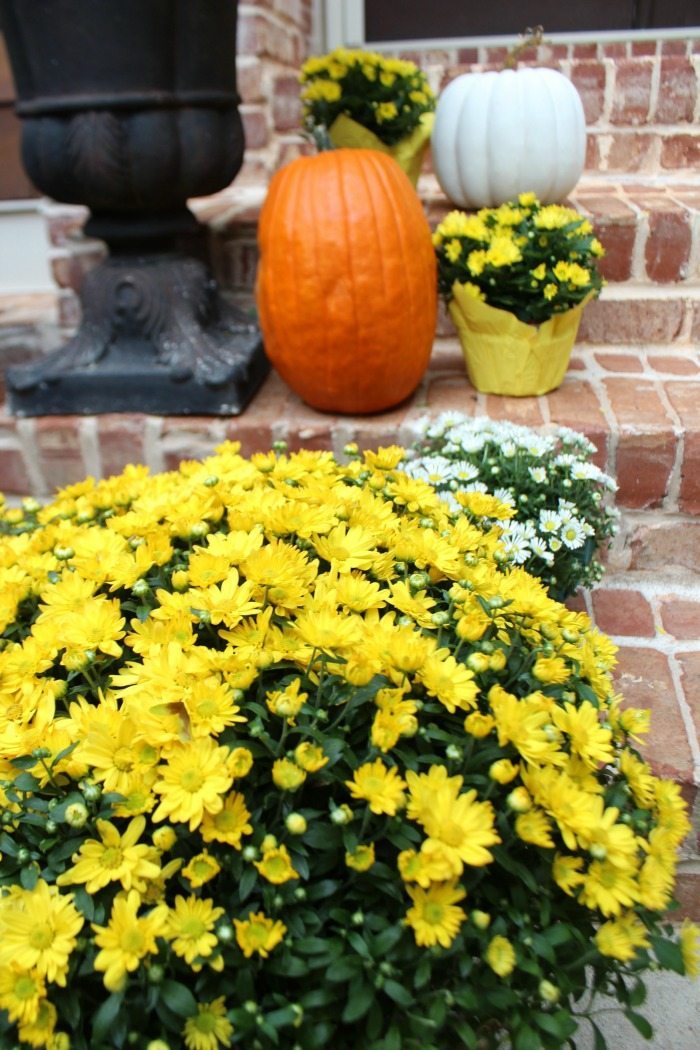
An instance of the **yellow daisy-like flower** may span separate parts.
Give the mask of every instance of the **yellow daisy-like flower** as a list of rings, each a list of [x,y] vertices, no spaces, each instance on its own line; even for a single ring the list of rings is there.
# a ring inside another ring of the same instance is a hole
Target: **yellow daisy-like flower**
[[[406,804],[404,791],[406,784],[395,767],[387,767],[380,758],[371,763],[365,763],[354,772],[353,779],[345,783],[354,799],[367,801],[372,812],[376,814],[385,814],[393,816]]]
[[[85,920],[75,906],[71,894],[61,895],[57,887],[40,880],[33,890],[15,890],[11,895],[0,899],[0,966],[9,966],[13,963],[25,972],[31,972],[61,986],[65,986],[69,960]]]
[[[551,873],[558,886],[569,896],[575,896],[575,890],[584,882],[585,877],[581,870],[583,866],[583,857],[570,856],[556,853]]]
[[[163,936],[167,924],[168,908],[164,905],[158,905],[147,914],[139,917],[138,912],[142,900],[137,891],[131,890],[124,896],[115,898],[107,927],[91,924],[95,935],[95,944],[101,949],[94,960],[94,968],[104,973],[104,985],[111,992],[120,991],[123,987],[127,974],[136,970],[145,956],[158,952],[157,937]]]
[[[87,893],[94,894],[111,882],[120,882],[124,890],[136,889],[143,893],[148,881],[158,876],[160,869],[157,850],[153,846],[137,843],[146,826],[145,816],[137,816],[131,820],[122,836],[114,823],[104,820],[97,820],[96,825],[100,840],[89,839],[81,844],[73,866],[55,880],[58,886],[80,883],[84,883]]]
[[[260,861],[255,862],[255,866],[261,875],[268,881],[276,885],[281,885],[292,879],[298,879],[299,875],[294,868],[287,847],[283,845],[264,850]]]
[[[599,910],[604,916],[615,916],[620,914],[624,908],[630,907],[637,901],[639,893],[635,880],[629,872],[616,866],[608,861],[593,861],[589,868],[578,896],[579,900],[591,910]]]
[[[244,796],[236,792],[231,792],[224,800],[222,808],[217,813],[205,813],[200,828],[202,838],[204,842],[216,841],[224,843],[236,849],[240,849],[242,836],[252,834],[253,828],[249,821],[251,815],[246,806]]]
[[[553,848],[552,829],[551,821],[542,810],[533,809],[525,813],[520,814],[515,820],[515,832],[522,841],[546,848]]]
[[[287,930],[286,926],[280,921],[270,919],[261,912],[255,913],[250,912],[245,921],[234,919],[234,924],[236,932],[236,941],[247,959],[254,954],[258,954],[263,958],[267,958],[269,954],[282,940]]]
[[[18,1023],[18,1036],[20,1041],[39,1048],[51,1048],[54,1038],[55,1027],[58,1019],[58,1015],[55,1005],[46,999],[40,1001],[36,1018],[30,1022]]]
[[[459,794],[463,777],[439,777],[431,770],[431,774],[419,774],[409,771],[406,775],[412,799],[407,813],[422,825],[428,837],[422,848],[428,855],[437,850],[451,864],[453,876],[461,874],[464,864],[481,867],[494,859],[488,848],[502,841],[495,829],[495,813],[491,803],[478,801],[475,789]]]
[[[222,795],[231,787],[232,777],[227,767],[228,748],[217,746],[211,738],[205,736],[186,743],[174,744],[168,755],[166,763],[158,767],[159,778],[154,785],[153,791],[163,797],[153,815],[155,821],[169,819],[175,822],[188,823],[191,832],[201,823],[205,813],[214,814],[220,811],[223,806]]]
[[[325,766],[329,761],[322,748],[308,741],[304,741],[295,748],[294,755],[295,761],[304,771],[312,773],[316,772]]]
[[[189,862],[182,870],[182,874],[188,881],[193,888],[198,888],[213,879],[220,871],[221,867],[217,860],[213,857],[206,850],[193,857]]]
[[[493,780],[502,785],[510,783],[519,773],[519,765],[507,759],[500,759],[491,764],[489,768],[489,777]]]
[[[278,759],[273,763],[271,776],[273,782],[280,790],[289,791],[295,791],[303,784],[306,778],[306,772],[292,760],[285,758]]]
[[[226,1016],[225,997],[220,997],[210,1002],[197,1004],[197,1013],[186,1021],[183,1030],[184,1042],[187,1050],[218,1050],[219,1046],[226,1047],[230,1046],[230,1039],[235,1029]]]
[[[491,969],[500,977],[506,977],[510,975],[516,966],[516,953],[511,943],[505,936],[496,935],[489,943],[484,956],[485,960]]]
[[[464,724],[465,731],[477,739],[481,739],[489,735],[496,726],[496,719],[491,715],[475,711],[465,717]]]
[[[348,867],[359,872],[365,872],[369,870],[375,862],[375,849],[374,842],[366,845],[362,844],[358,845],[354,851],[345,853],[345,861]]]
[[[224,908],[214,906],[213,901],[200,899],[193,896],[186,898],[177,895],[173,908],[169,911],[164,935],[170,941],[173,951],[191,966],[199,957],[205,958],[211,955],[217,944],[217,937],[212,931],[216,922],[224,912]]]
[[[14,965],[0,967],[0,1009],[6,1011],[10,1021],[31,1024],[37,1019],[39,1008],[46,992],[44,980],[40,975],[25,971]]]
[[[609,920],[601,925],[594,936],[594,940],[601,954],[626,962],[634,958],[640,948],[649,947],[649,936],[645,926],[633,912],[627,912],[615,919]]]
[[[579,706],[566,702],[563,707],[555,706],[552,710],[552,720],[559,730],[567,735],[572,752],[577,755],[592,769],[597,768],[599,764],[607,764],[613,760],[612,731],[600,725],[600,711],[585,699]]]
[[[431,885],[427,890],[416,887],[407,886],[407,890],[413,902],[413,907],[408,910],[404,922],[413,928],[416,945],[430,947],[438,944],[447,949],[452,944],[466,918],[466,913],[457,903],[466,897],[466,891],[453,881]]]
[[[686,918],[681,926],[680,937],[680,943],[682,958],[686,974],[691,977],[697,977],[700,973],[700,926]]]
[[[308,697],[307,693],[300,692],[301,680],[296,677],[285,689],[268,692],[266,698],[266,704],[272,713],[286,719],[289,724],[294,725],[294,717],[298,714]]]

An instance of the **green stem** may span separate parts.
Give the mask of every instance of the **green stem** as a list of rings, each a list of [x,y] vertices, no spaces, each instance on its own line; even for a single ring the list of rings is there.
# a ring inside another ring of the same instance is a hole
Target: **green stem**
[[[517,69],[518,63],[524,51],[532,47],[538,47],[544,42],[542,25],[533,27],[527,27],[521,36],[519,42],[509,50],[504,61],[503,69]]]

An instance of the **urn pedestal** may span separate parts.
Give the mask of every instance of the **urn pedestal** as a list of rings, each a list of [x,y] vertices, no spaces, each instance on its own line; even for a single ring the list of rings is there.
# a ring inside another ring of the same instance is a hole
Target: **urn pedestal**
[[[269,369],[257,325],[217,286],[204,261],[188,251],[201,229],[186,204],[189,198],[211,194],[230,184],[242,164],[244,141],[236,87],[236,2],[230,0],[125,0],[0,0],[0,12],[17,91],[16,111],[22,120],[22,159],[28,175],[40,191],[55,200],[86,205],[91,213],[84,232],[106,242],[110,255],[86,277],[81,293],[82,324],[70,342],[40,361],[7,370],[9,409],[19,415],[140,411],[161,414],[236,414],[243,409]]]

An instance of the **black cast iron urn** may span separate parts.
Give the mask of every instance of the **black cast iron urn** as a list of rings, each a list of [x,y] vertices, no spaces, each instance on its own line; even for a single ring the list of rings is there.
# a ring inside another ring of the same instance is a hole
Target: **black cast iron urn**
[[[22,159],[28,175],[41,192],[58,201],[85,205],[91,210],[85,233],[106,241],[109,257],[86,276],[81,292],[82,324],[69,343],[37,362],[7,370],[9,408],[17,415],[138,411],[161,414],[236,414],[242,410],[263,379],[268,367],[257,326],[217,286],[199,252],[188,253],[203,231],[186,205],[189,198],[210,194],[230,184],[242,164],[244,141],[236,87],[236,4],[235,0],[0,0],[0,12],[17,91],[16,111],[22,120]]]

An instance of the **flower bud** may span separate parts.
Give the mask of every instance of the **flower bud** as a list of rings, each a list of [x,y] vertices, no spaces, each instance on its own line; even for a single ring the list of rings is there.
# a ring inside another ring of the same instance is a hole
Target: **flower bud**
[[[524,786],[520,786],[513,789],[506,798],[506,803],[513,812],[520,813],[528,812],[532,806],[531,798],[527,790]]]
[[[173,847],[177,839],[177,835],[174,829],[170,825],[165,825],[158,828],[153,832],[152,841],[155,847],[164,853]]]
[[[92,782],[88,782],[81,789],[83,793],[85,800],[90,803],[97,802],[101,797],[102,793],[102,789],[99,784]]]
[[[472,911],[470,917],[473,924],[480,930],[486,930],[489,926],[491,922],[491,918],[489,914],[483,911],[477,909]]]
[[[171,578],[171,583],[174,590],[178,592],[183,592],[187,590],[189,586],[189,573],[183,569],[178,569],[173,572]]]
[[[290,834],[299,835],[303,835],[307,829],[307,822],[305,817],[301,813],[292,812],[287,817],[285,821],[285,825]]]
[[[355,926],[359,926],[363,925],[364,921],[364,915],[362,911],[358,910],[351,915],[351,923]]]
[[[427,572],[418,572],[418,571],[411,574],[408,578],[408,584],[412,591],[419,591],[428,587],[430,583],[430,578]]]
[[[341,806],[332,810],[330,816],[333,823],[337,825],[347,825],[353,818],[353,813],[350,807],[346,804],[342,804]]]
[[[560,994],[560,989],[548,980],[544,979],[539,984],[539,994],[544,1001],[550,1003],[555,1003],[559,1000]]]
[[[223,922],[215,928],[215,934],[218,940],[223,944],[229,943],[235,938],[235,931],[229,922]]]
[[[146,580],[142,578],[138,578],[134,583],[131,590],[133,595],[138,598],[144,597],[151,592],[150,586]]]
[[[271,834],[266,834],[261,844],[262,853],[272,850],[276,848],[278,844],[277,840],[275,836]]]
[[[248,862],[252,862],[258,859],[259,855],[259,852],[257,848],[251,844],[246,846],[245,846],[242,852],[243,859]]]
[[[463,749],[455,744],[449,744],[445,753],[448,760],[458,762],[462,760],[463,756]]]
[[[82,828],[88,820],[89,814],[87,807],[81,802],[75,802],[66,807],[64,819],[67,824],[74,828]]]

